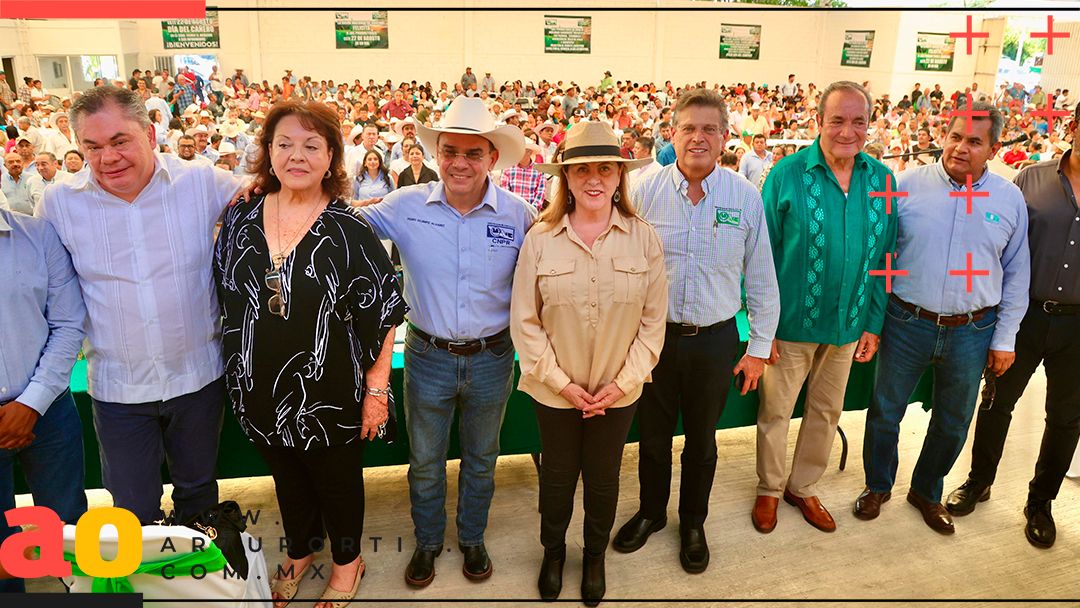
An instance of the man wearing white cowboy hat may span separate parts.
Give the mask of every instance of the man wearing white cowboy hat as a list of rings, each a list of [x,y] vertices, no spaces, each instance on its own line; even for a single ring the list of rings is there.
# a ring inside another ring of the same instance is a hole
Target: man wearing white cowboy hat
[[[44,151],[52,153],[57,158],[62,159],[67,152],[76,149],[75,138],[74,134],[71,130],[67,112],[58,112],[51,115],[50,120],[54,129],[45,142]]]
[[[404,406],[410,445],[410,494],[417,546],[404,575],[408,584],[417,587],[428,586],[435,576],[434,561],[442,550],[445,533],[446,462],[450,430],[456,408],[460,410],[461,459],[456,522],[459,546],[464,555],[463,575],[472,580],[486,579],[493,570],[483,542],[494,485],[494,469],[499,450],[499,435],[506,403],[512,389],[514,350],[509,334],[512,277],[520,248],[536,213],[523,199],[495,185],[488,173],[516,164],[525,153],[524,137],[518,127],[498,127],[479,99],[459,97],[449,107],[440,130],[416,125],[421,144],[437,153],[441,180],[394,191],[382,201],[356,210],[373,225],[377,235],[397,244],[404,270],[405,297],[412,309],[405,350]]]
[[[507,125],[520,126],[521,122],[527,120],[527,113],[517,111],[510,109],[499,115],[498,122]]]
[[[404,119],[395,122],[393,126],[393,131],[398,135],[398,141],[394,145],[387,164],[403,157],[401,140],[408,138],[416,139],[416,122],[413,116],[409,116]],[[431,160],[432,156],[424,146],[417,140],[416,144],[424,151],[425,161]]]
[[[222,140],[219,144],[218,150],[219,160],[228,160],[232,166],[232,173],[235,175],[245,175],[245,170],[237,158],[237,149],[232,143]]]
[[[535,128],[535,130],[541,141],[545,162],[552,158],[558,145],[558,144],[552,141],[558,127],[555,123],[549,122],[545,122]]]
[[[185,134],[194,138],[196,143],[196,154],[204,157],[212,162],[216,162],[218,158],[218,154],[209,144],[210,133],[204,124],[185,130]]]

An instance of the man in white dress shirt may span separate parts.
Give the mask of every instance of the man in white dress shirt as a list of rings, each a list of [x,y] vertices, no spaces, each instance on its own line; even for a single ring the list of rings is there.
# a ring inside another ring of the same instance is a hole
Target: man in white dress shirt
[[[129,510],[145,523],[161,517],[162,480],[159,467],[167,459],[174,488],[172,494],[178,520],[219,503],[215,465],[226,395],[220,340],[220,313],[211,271],[214,225],[242,181],[208,163],[192,163],[154,152],[154,132],[143,101],[130,89],[104,86],[87,90],[71,108],[71,121],[89,168],[46,190],[36,214],[51,221],[72,258],[87,305],[88,390],[93,400],[93,417],[100,448],[104,486],[111,492],[115,506]]]

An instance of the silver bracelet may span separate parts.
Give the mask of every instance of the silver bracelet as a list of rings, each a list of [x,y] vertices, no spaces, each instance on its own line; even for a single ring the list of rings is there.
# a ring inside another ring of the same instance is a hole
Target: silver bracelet
[[[391,395],[391,389],[389,384],[386,389],[379,389],[365,388],[365,393],[372,396],[387,395]]]

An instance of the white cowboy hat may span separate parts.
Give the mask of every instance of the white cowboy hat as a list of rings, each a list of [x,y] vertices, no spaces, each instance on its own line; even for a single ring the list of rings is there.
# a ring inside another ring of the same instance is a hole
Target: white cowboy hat
[[[520,121],[524,121],[528,119],[528,115],[524,111],[516,112],[512,109],[510,109],[502,113],[498,118],[498,122],[502,122],[505,123],[508,118],[516,116]]]
[[[355,143],[355,139],[361,135],[362,135],[365,125],[361,124],[357,124],[351,129],[346,140],[349,143]]]
[[[535,130],[538,133],[543,130],[548,129],[555,131],[557,127],[554,123],[549,122],[545,122],[537,126]]]
[[[439,133],[451,133],[469,135],[477,135],[489,140],[498,151],[499,157],[493,168],[496,170],[508,168],[518,163],[524,155],[525,150],[524,137],[520,129],[512,125],[496,126],[493,118],[480,99],[461,96],[455,99],[447,109],[442,120],[442,128],[431,128],[417,123],[417,135],[425,150],[436,150]]]
[[[50,116],[50,124],[55,128],[57,125],[57,121],[61,118],[68,117],[68,113],[62,111],[54,113]]]
[[[610,126],[600,122],[583,122],[573,126],[566,131],[565,147],[562,153],[562,161],[557,163],[537,163],[533,166],[538,170],[551,175],[560,176],[563,165],[597,162],[616,162],[624,165],[626,171],[637,169],[652,162],[653,158],[637,159],[626,159],[621,157],[620,138]]]
[[[198,125],[198,126],[190,128],[185,131],[185,135],[189,136],[193,136],[198,133],[203,133],[209,135],[209,131],[205,125]]]
[[[237,151],[235,147],[232,143],[226,141],[222,141],[219,145],[218,151],[219,155],[223,156],[227,154],[235,154]]]
[[[417,124],[413,117],[414,116],[407,116],[406,118],[394,121],[393,120],[392,128],[395,133],[400,137],[404,137],[403,131],[404,125],[410,124],[414,126]]]
[[[221,126],[220,132],[222,136],[228,138],[232,138],[239,134],[243,129],[238,123],[234,122],[228,122]]]

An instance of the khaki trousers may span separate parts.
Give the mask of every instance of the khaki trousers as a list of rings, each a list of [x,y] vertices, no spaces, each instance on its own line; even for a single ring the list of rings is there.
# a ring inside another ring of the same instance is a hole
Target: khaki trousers
[[[804,498],[817,495],[816,484],[826,470],[843,405],[846,387],[857,341],[839,347],[823,344],[776,341],[780,356],[776,364],[767,366],[759,384],[761,395],[757,426],[757,472],[759,479],[757,495],[781,497],[785,488],[785,465],[790,420],[803,384],[808,379],[807,396],[790,475],[786,482],[786,488],[797,497]]]

